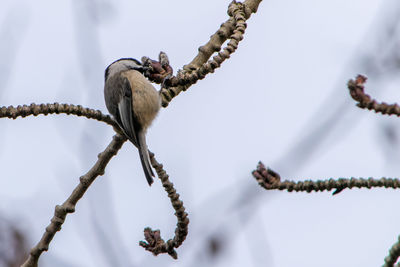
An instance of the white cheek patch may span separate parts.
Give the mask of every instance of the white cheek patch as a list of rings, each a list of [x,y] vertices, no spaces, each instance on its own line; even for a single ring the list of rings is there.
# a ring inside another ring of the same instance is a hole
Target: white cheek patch
[[[128,70],[133,69],[139,69],[143,67],[138,63],[133,60],[129,59],[123,59],[115,62],[110,65],[109,66],[107,69],[107,78],[111,77],[117,73]]]

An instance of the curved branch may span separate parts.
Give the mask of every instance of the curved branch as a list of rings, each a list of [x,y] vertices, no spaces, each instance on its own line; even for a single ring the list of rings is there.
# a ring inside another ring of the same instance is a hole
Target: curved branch
[[[393,115],[400,116],[400,106],[397,104],[388,104],[384,102],[380,103],[373,99],[367,94],[364,91],[364,85],[367,80],[366,76],[358,75],[355,80],[350,80],[348,83],[348,87],[350,91],[352,98],[358,102],[357,106],[364,109],[373,110],[377,113],[380,113],[384,115]]]
[[[261,186],[267,190],[286,190],[289,192],[295,191],[296,192],[305,192],[309,193],[313,191],[320,191],[336,189],[333,193],[333,195],[340,193],[343,189],[347,188],[352,189],[353,187],[362,188],[382,187],[395,189],[400,188],[400,180],[397,178],[384,178],[378,179],[370,178],[366,179],[362,178],[352,178],[348,179],[344,178],[323,180],[314,181],[310,180],[294,182],[295,181],[281,181],[279,174],[266,167],[262,162],[259,162],[257,169],[252,172],[253,175],[259,184]]]
[[[126,140],[126,137],[118,134],[116,134],[111,142],[103,152],[98,155],[98,159],[94,166],[84,175],[80,177],[80,182],[66,201],[61,205],[57,205],[55,208],[55,212],[50,224],[46,228],[46,230],[38,244],[33,248],[31,249],[29,257],[21,267],[37,267],[39,258],[43,252],[48,250],[50,243],[58,230],[60,232],[62,224],[63,224],[68,213],[72,213],[75,211],[75,207],[77,203],[83,196],[86,191],[97,177],[104,174],[105,168],[113,156],[115,156]]]
[[[167,107],[170,101],[181,92],[187,90],[188,88],[199,80],[204,78],[207,74],[211,73],[223,63],[230,55],[236,51],[239,43],[243,38],[246,27],[246,21],[250,16],[251,14],[256,12],[261,0],[247,0],[243,3],[239,3],[234,1],[228,6],[228,14],[230,17],[226,22],[222,24],[217,32],[211,36],[209,41],[198,49],[199,51],[198,55],[188,64],[183,67],[183,70],[178,71],[178,74],[166,80],[165,85],[168,86],[161,89],[162,105],[163,107]],[[224,49],[220,52],[222,44],[229,39],[230,40]],[[216,52],[219,52],[210,61],[209,58]]]
[[[156,256],[162,253],[168,253],[172,258],[177,259],[177,253],[174,249],[179,247],[183,242],[185,240],[188,233],[188,226],[189,222],[188,215],[185,210],[183,203],[179,198],[179,194],[177,194],[172,183],[169,180],[169,176],[163,168],[163,165],[157,162],[155,158],[153,153],[150,152],[150,157],[152,166],[156,171],[159,178],[160,179],[165,190],[167,192],[175,212],[177,219],[177,227],[175,231],[175,236],[171,239],[166,242],[162,239],[159,230],[153,230],[150,228],[144,228],[144,235],[147,242],[143,241],[139,241],[139,245],[143,247],[147,250],[151,252]]]
[[[104,115],[99,111],[72,105],[55,103],[38,105],[34,104],[15,107],[0,107],[0,118],[5,117],[10,118],[25,117],[31,115],[36,116],[40,114],[46,115],[64,113],[98,120],[113,126],[117,134],[104,152],[99,155],[99,159],[89,172],[80,178],[80,182],[71,195],[61,206],[56,206],[54,216],[38,244],[31,250],[29,258],[23,265],[24,267],[31,266],[36,266],[41,253],[48,250],[49,244],[65,220],[67,214],[74,212],[76,204],[97,176],[102,175],[106,166],[110,160],[118,151],[126,140],[117,124],[110,116]],[[228,7],[229,18],[211,38],[209,42],[199,48],[199,54],[174,77],[162,81],[167,87],[162,86],[161,94],[163,107],[168,106],[169,102],[177,95],[219,67],[230,55],[236,51],[238,44],[243,38],[246,27],[246,21],[252,13],[256,12],[261,0],[247,0],[243,3],[238,3],[234,0]],[[178,220],[174,238],[164,242],[160,236],[160,231],[154,231],[149,228],[145,228],[145,238],[148,243],[141,241],[140,245],[155,255],[166,253],[177,259],[176,249],[180,246],[187,236],[189,219],[182,202],[162,166],[155,159],[151,152],[151,162],[161,180],[175,211]],[[173,71],[165,64],[161,64],[167,75]],[[228,39],[230,40],[224,49],[220,52],[222,44]],[[210,61],[209,59],[215,52],[219,52]]]
[[[16,107],[12,106],[5,107],[7,106],[0,107],[0,118],[10,118],[15,119],[18,117],[24,117],[32,115],[34,116],[43,115],[47,116],[49,114],[65,114],[70,115],[81,116],[103,122],[114,127],[114,129],[118,129],[117,133],[120,133],[119,127],[115,121],[108,115],[104,115],[101,111],[83,107],[80,105],[67,104],[63,103],[61,104],[57,103],[49,104],[37,104],[33,103],[29,105],[20,105]]]
[[[230,17],[227,21],[220,25],[220,29],[216,33],[211,36],[209,41],[203,46],[199,47],[199,52],[197,56],[188,64],[182,68],[187,71],[192,71],[198,69],[204,65],[214,52],[218,52],[221,48],[222,44],[228,39],[232,38],[239,37],[240,33],[241,32],[243,36],[244,28],[242,33],[239,29],[236,33],[236,37],[231,34],[235,34],[235,30],[245,27],[245,21],[250,18],[251,14],[257,12],[258,7],[262,0],[247,0],[243,3],[239,3],[234,0],[228,7],[228,14]]]

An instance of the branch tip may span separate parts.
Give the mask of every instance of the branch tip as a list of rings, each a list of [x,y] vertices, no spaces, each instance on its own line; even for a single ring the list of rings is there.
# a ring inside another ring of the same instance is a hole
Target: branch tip
[[[350,92],[351,97],[358,102],[357,106],[364,109],[373,110],[377,113],[380,113],[384,115],[393,115],[400,116],[400,108],[397,103],[392,104],[388,104],[383,102],[379,103],[364,92],[364,85],[367,79],[364,75],[358,75],[355,80],[350,80],[347,85]]]
[[[352,189],[353,187],[370,189],[376,187],[394,188],[392,189],[400,188],[400,180],[397,178],[385,178],[375,179],[371,177],[367,179],[363,178],[351,178],[349,179],[345,178],[321,180],[314,181],[310,180],[300,181],[296,182],[287,180],[281,181],[281,177],[277,172],[265,167],[263,163],[260,162],[256,170],[252,172],[259,185],[268,190],[276,190],[274,189],[300,192],[305,192],[309,193],[313,191],[328,191],[335,189],[333,195],[338,194],[347,188]]]
[[[279,183],[281,179],[279,174],[271,169],[270,168],[266,168],[264,164],[260,161],[258,164],[257,169],[252,172],[253,175],[262,187],[269,189],[273,187],[273,185]]]
[[[176,191],[173,185],[169,180],[169,176],[163,168],[163,165],[157,162],[155,158],[153,153],[149,151],[149,154],[152,166],[156,171],[158,177],[161,181],[164,188],[167,193],[173,207],[175,211],[175,215],[177,218],[177,222],[175,232],[175,236],[171,239],[166,242],[161,238],[160,230],[153,230],[148,227],[144,229],[144,236],[146,241],[140,241],[139,245],[149,251],[156,256],[159,254],[166,253],[170,255],[174,259],[179,258],[175,249],[179,247],[183,242],[185,240],[188,233],[188,226],[189,222],[188,215],[185,210],[183,203],[179,198],[179,194]]]

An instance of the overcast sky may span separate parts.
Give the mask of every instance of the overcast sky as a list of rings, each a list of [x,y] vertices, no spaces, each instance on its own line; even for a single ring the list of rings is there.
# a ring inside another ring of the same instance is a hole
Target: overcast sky
[[[265,191],[258,186],[250,174],[260,160],[286,178],[296,180],[347,177],[399,177],[399,118],[385,117],[357,108],[348,93],[346,82],[360,73],[368,75],[367,92],[388,103],[398,101],[400,96],[398,70],[389,64],[400,33],[389,29],[400,8],[397,0],[264,1],[249,21],[245,36],[238,49],[220,68],[174,99],[167,109],[163,109],[148,132],[147,143],[170,176],[184,202],[190,218],[189,235],[178,251],[178,262],[165,255],[155,257],[137,245],[143,238],[143,228],[147,226],[160,230],[165,240],[173,236],[176,222],[172,207],[158,180],[149,188],[145,180],[136,148],[128,142],[111,161],[104,176],[98,178],[78,204],[75,213],[68,216],[61,232],[57,233],[49,249],[40,259],[41,266],[105,267],[110,266],[307,266],[311,267],[362,266],[380,266],[399,233],[400,213],[395,209],[400,197],[393,189],[347,190],[333,197],[329,192],[309,194]],[[2,0],[0,11],[0,106],[54,102],[79,104],[107,112],[103,100],[104,70],[109,63],[121,57],[157,57],[160,50],[166,52],[175,71],[191,61],[198,50],[228,17],[226,13],[229,1],[150,1],[106,0],[44,1]],[[53,214],[55,205],[63,202],[111,140],[114,130],[102,123],[65,115],[0,120],[0,215],[13,220],[28,235],[30,248],[40,239]],[[204,243],[211,235],[225,242],[223,253],[213,260],[208,258]]]

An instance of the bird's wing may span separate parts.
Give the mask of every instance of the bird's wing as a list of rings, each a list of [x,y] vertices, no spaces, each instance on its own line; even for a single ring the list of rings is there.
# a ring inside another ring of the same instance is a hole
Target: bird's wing
[[[121,125],[127,136],[132,143],[136,146],[138,146],[137,138],[136,133],[133,116],[132,105],[132,93],[130,85],[128,79],[124,77],[121,85],[122,87],[122,96],[118,103],[118,106],[119,114],[122,125]]]
[[[123,96],[120,100],[118,104],[119,113],[123,128],[127,136],[132,143],[138,148],[141,162],[147,181],[150,186],[153,182],[154,173],[151,168],[149,155],[148,150],[145,139],[145,134],[143,131],[135,121],[133,117],[132,96],[132,92],[130,84],[128,78],[124,77],[122,83],[122,88]]]

